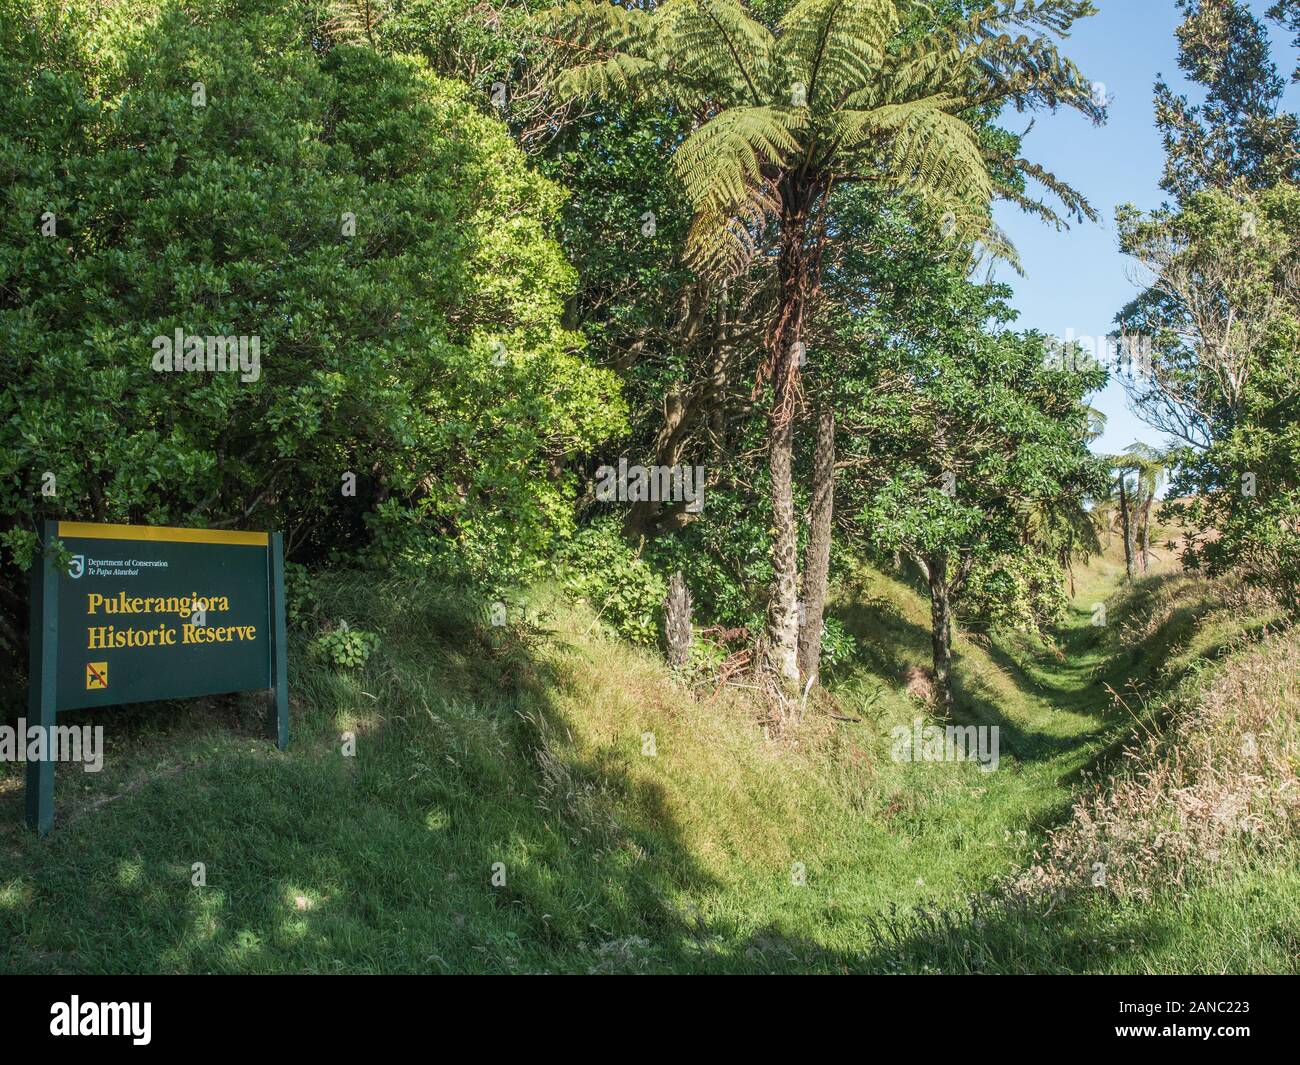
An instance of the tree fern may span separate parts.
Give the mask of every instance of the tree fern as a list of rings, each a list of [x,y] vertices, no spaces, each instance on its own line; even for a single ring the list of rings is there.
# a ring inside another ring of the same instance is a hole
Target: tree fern
[[[1087,0],[1003,0],[945,28],[925,29],[931,9],[913,0],[798,0],[772,30],[751,16],[741,0],[668,0],[649,11],[596,0],[556,8],[541,17],[542,32],[568,52],[555,87],[560,94],[663,104],[693,117],[695,128],[675,149],[674,166],[694,210],[684,253],[700,274],[722,280],[745,271],[756,254],[773,246],[777,306],[766,332],[767,356],[759,370],[756,389],[772,384],[769,449],[773,507],[773,594],[769,607],[766,657],[787,682],[797,682],[797,529],[792,490],[793,419],[800,397],[800,335],[820,284],[822,252],[829,233],[833,188],[847,182],[871,182],[921,200],[947,221],[958,246],[1010,257],[1015,252],[991,221],[991,202],[1001,190],[1034,209],[1018,182],[1031,177],[1062,198],[1069,213],[1090,211],[1082,197],[1008,152],[980,142],[980,120],[998,106],[1070,105],[1096,118],[1100,112],[1082,75],[1045,34],[1064,35],[1077,18],[1093,10]],[[1035,213],[1060,221],[1044,204]]]
[[[389,4],[383,0],[333,0],[330,4],[330,16],[325,25],[328,33],[336,39],[348,43],[364,42],[374,45],[374,33],[378,26],[390,14]]]
[[[872,81],[885,64],[885,48],[899,30],[899,18],[895,5],[874,0],[801,0],[781,19],[779,52],[785,71],[808,86],[808,106],[819,114],[830,112],[854,89]]]
[[[848,181],[883,182],[944,207],[943,214],[959,221],[959,239],[985,238],[987,248],[1007,246],[990,228],[990,201],[999,193],[1058,226],[1065,220],[1043,202],[993,180],[993,168],[1027,175],[1061,198],[1068,213],[1081,217],[1090,210],[1080,196],[1026,161],[982,147],[965,112],[1003,100],[1017,107],[1065,103],[1097,116],[1090,85],[1048,38],[1013,31],[1063,33],[1092,7],[1086,0],[1006,0],[911,41],[899,36],[918,6],[901,0],[798,0],[771,32],[737,0],[669,0],[649,11],[598,1],[563,5],[542,15],[543,32],[567,44],[576,62],[563,70],[555,85],[560,95],[664,102],[694,115],[699,125],[679,148],[675,165],[696,213],[685,254],[705,274],[745,268],[759,234],[786,204],[780,181],[796,170],[823,188]]]

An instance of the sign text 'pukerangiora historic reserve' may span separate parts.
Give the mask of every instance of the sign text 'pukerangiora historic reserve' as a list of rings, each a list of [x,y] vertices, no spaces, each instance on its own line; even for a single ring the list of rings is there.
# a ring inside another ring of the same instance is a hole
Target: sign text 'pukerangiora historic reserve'
[[[74,558],[59,586],[59,709],[213,694],[270,687],[271,651],[268,534],[84,524],[61,522],[58,537]]]

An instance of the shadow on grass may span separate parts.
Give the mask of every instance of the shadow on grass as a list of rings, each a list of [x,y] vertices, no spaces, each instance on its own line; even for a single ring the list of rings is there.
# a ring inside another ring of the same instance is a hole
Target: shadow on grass
[[[863,648],[858,657],[864,667],[900,682],[906,667],[931,663],[930,633],[927,627],[907,619],[895,604],[884,598],[874,597],[843,605],[836,613]],[[986,690],[974,672],[963,668],[967,653],[957,649],[954,653],[954,723],[961,725],[997,725],[1005,751],[1024,761],[1045,759],[1076,749],[1087,738],[1045,735],[1026,728],[1003,712],[995,692]],[[1014,660],[991,641],[987,651],[1006,677],[1029,698],[1041,701],[1045,697]]]
[[[673,907],[675,894],[708,895],[716,886],[691,857],[657,784],[635,779],[615,762],[579,760],[565,741],[569,727],[549,695],[559,683],[524,628],[491,629],[440,590],[351,585],[326,609],[382,634],[382,652],[356,677],[328,674],[296,643],[291,663],[293,743],[278,753],[233,701],[215,705],[204,719],[192,703],[168,720],[165,705],[99,712],[118,754],[84,798],[78,773],[59,767],[56,832],[38,841],[23,828],[21,791],[0,803],[0,969],[12,972],[332,972],[637,971],[681,964],[662,950],[697,936],[696,921]],[[619,813],[631,806],[654,831],[625,827]],[[355,757],[344,753],[343,731],[355,733]]]

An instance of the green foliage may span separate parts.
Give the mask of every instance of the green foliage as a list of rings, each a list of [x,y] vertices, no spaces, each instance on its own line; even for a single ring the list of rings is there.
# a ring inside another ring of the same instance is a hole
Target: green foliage
[[[1153,339],[1154,355],[1150,378],[1126,384],[1138,415],[1179,441],[1170,502],[1161,515],[1188,528],[1183,564],[1215,575],[1238,569],[1252,582],[1271,590],[1293,612],[1300,611],[1300,417],[1296,367],[1300,352],[1300,252],[1294,236],[1300,229],[1300,121],[1281,107],[1285,84],[1272,59],[1266,27],[1241,0],[1180,0],[1185,19],[1177,30],[1180,68],[1206,93],[1204,103],[1196,106],[1157,83],[1157,122],[1164,134],[1166,161],[1164,187],[1178,198],[1174,205],[1146,215],[1129,205],[1117,211],[1122,249],[1150,267],[1156,282],[1120,312],[1121,327]],[[1270,6],[1267,15],[1293,31],[1300,26],[1300,9],[1290,0]]]
[[[318,614],[320,605],[311,574],[306,566],[291,562],[286,562],[284,575],[286,620],[289,626],[298,629],[309,629]]]
[[[1267,11],[1269,17],[1279,22],[1283,28],[1297,34],[1292,43],[1293,48],[1300,48],[1300,0],[1276,0]],[[1300,82],[1300,62],[1292,73],[1292,82]]]
[[[561,574],[565,588],[573,595],[586,600],[607,624],[634,643],[653,645],[658,641],[663,599],[668,591],[665,577],[630,547],[621,535],[617,521],[612,518],[600,518],[582,528],[560,554]]]
[[[1143,214],[1129,204],[1116,210],[1121,249],[1150,268],[1158,280],[1123,309],[1118,319],[1124,331],[1152,341],[1151,371],[1123,381],[1143,419],[1198,450],[1239,423],[1253,373],[1284,356],[1295,335],[1297,246],[1293,237],[1300,219],[1300,196],[1295,185],[1284,185],[1248,196],[1215,190],[1193,193],[1181,206]]]
[[[1293,614],[1300,614],[1300,438],[1300,420],[1259,424],[1251,417],[1203,453],[1185,452],[1175,486],[1202,490],[1164,505],[1160,516],[1191,529],[1183,556],[1184,566],[1214,576],[1237,570],[1254,584],[1270,591]],[[1289,398],[1299,395],[1294,378],[1273,382]]]
[[[1139,414],[1183,443],[1174,456],[1177,468],[1162,516],[1189,528],[1183,564],[1216,576],[1238,567],[1252,582],[1275,591],[1292,611],[1300,609],[1300,418],[1300,382],[1295,371],[1300,352],[1300,292],[1295,285],[1300,254],[1293,235],[1300,230],[1300,188],[1285,183],[1242,199],[1219,191],[1196,192],[1177,209],[1141,216],[1131,210],[1120,213],[1124,247],[1156,266],[1160,282],[1124,309],[1120,322],[1155,338],[1151,377],[1127,385]]]
[[[914,308],[914,317],[898,341],[879,350],[878,388],[861,394],[851,417],[871,443],[872,464],[853,475],[849,487],[860,503],[857,517],[876,552],[905,554],[927,571],[939,567],[949,575],[955,600],[975,581],[979,590],[978,611],[984,621],[1032,625],[1059,616],[1061,570],[1048,546],[1035,540],[1030,515],[1037,506],[1074,504],[1105,486],[1105,466],[1088,452],[1089,412],[1082,399],[1106,380],[1104,370],[1060,371],[1048,369],[1044,339],[1036,334],[980,333],[971,324],[1006,314],[999,289],[975,286],[954,275],[946,288],[936,286]]]
[[[420,61],[312,39],[321,11],[277,0],[242,0],[200,5],[130,1],[115,5],[35,3],[0,18],[0,160],[6,225],[0,237],[0,339],[7,353],[0,403],[0,522],[5,530],[55,516],[200,525],[216,522],[283,529],[298,557],[341,551],[381,560],[442,558],[483,577],[531,574],[570,526],[574,479],[559,472],[565,458],[622,429],[625,413],[615,376],[581,358],[582,339],[561,321],[576,278],[548,232],[561,206],[561,189],[529,169],[503,126],[474,107],[462,86],[433,77]],[[261,374],[254,382],[221,372],[155,373],[151,340],[179,328],[188,334],[260,336]],[[57,497],[38,494],[43,471],[57,474]],[[57,218],[56,237],[40,234],[45,211]],[[356,473],[356,496],[341,494],[341,478]],[[356,235],[345,235],[345,214],[355,215]],[[203,82],[204,106],[193,103],[195,82]]]
[[[1077,0],[1050,0],[1027,6],[987,7],[957,19],[948,32],[906,37],[913,10],[892,0],[801,0],[779,15],[763,7],[756,18],[740,0],[670,1],[652,9],[626,8],[597,0],[554,8],[542,18],[543,31],[571,42],[578,57],[557,79],[559,93],[574,98],[660,102],[701,121],[674,153],[673,165],[695,212],[686,247],[689,259],[700,271],[728,278],[742,273],[758,250],[768,223],[806,205],[783,202],[780,183],[795,173],[824,193],[836,181],[869,179],[928,201],[952,214],[965,236],[1003,247],[987,216],[994,188],[989,162],[1020,170],[1020,161],[991,149],[964,114],[1008,98],[1022,106],[1066,104],[1099,118],[1088,81],[1044,34],[1065,33],[1074,21],[1093,12],[1091,4]],[[1039,171],[1039,180],[1064,192],[1072,212],[1087,209],[1082,200]],[[1036,39],[1010,34],[1028,28]]]
[[[1179,68],[1203,93],[1203,102],[1194,105],[1186,95],[1177,95],[1161,77],[1155,86],[1156,122],[1162,133],[1167,157],[1161,186],[1182,201],[1201,189],[1226,189],[1239,182],[1257,190],[1300,177],[1300,127],[1295,116],[1279,109],[1286,85],[1270,55],[1269,33],[1244,0],[1177,0],[1184,19],[1176,31],[1179,47]],[[1269,10],[1270,17],[1282,21],[1289,15],[1293,26],[1300,23],[1292,0],[1284,0]]]
[[[985,628],[999,627],[1040,636],[1065,619],[1069,601],[1065,586],[1065,573],[1056,558],[1037,551],[1022,551],[989,559],[979,558],[972,568],[963,594],[962,617],[969,624]]]
[[[488,9],[471,0],[337,0],[330,6],[337,26],[347,40],[364,40],[383,52],[423,55],[437,73],[469,83],[486,106],[490,104],[490,94],[493,82],[510,81],[513,95],[523,70],[528,41],[527,26],[530,10],[541,5],[537,0],[505,0]],[[374,29],[367,35],[361,27],[367,17],[366,6]]]
[[[689,676],[714,679],[728,656],[728,649],[724,644],[697,636],[691,644],[690,657],[687,668]]]
[[[372,632],[350,627],[346,620],[341,620],[337,627],[323,633],[310,645],[311,651],[337,670],[358,669],[365,665],[372,653],[378,649],[380,642],[379,636]]]
[[[573,192],[562,208],[557,235],[581,278],[573,307],[594,358],[618,366],[633,413],[633,440],[650,442],[662,417],[662,397],[696,369],[691,362],[697,355],[674,328],[681,313],[681,292],[695,281],[680,259],[691,211],[664,155],[664,145],[678,141],[690,128],[685,116],[613,105],[565,126],[548,145],[538,162],[541,170]]]
[[[772,574],[768,520],[760,501],[764,483],[761,479],[753,491],[741,485],[721,487],[710,492],[701,518],[673,535],[646,541],[641,553],[658,572],[669,574],[681,569],[691,594],[697,624],[722,624],[729,627],[746,626],[756,633],[762,621],[766,593]]]
[[[828,615],[823,619],[822,648],[822,667],[827,668],[843,667],[853,660],[858,650],[858,641],[839,618]]]

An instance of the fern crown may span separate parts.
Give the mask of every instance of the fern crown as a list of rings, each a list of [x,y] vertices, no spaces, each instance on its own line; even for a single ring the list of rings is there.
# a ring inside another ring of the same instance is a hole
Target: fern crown
[[[1012,171],[1033,177],[1061,198],[1070,214],[1093,216],[1085,200],[1044,171],[985,146],[966,114],[1011,103],[1018,108],[1072,106],[1099,120],[1103,110],[1077,66],[1059,54],[1051,36],[1066,34],[1074,20],[1093,11],[1090,0],[1002,0],[949,26],[923,31],[930,9],[915,0],[798,0],[772,30],[751,16],[741,0],[667,0],[648,10],[602,0],[585,0],[552,9],[542,16],[544,32],[571,48],[575,60],[555,81],[562,97],[665,103],[694,118],[694,128],[674,152],[674,168],[696,212],[686,253],[704,272],[728,277],[744,269],[766,223],[804,205],[789,202],[796,186],[816,196],[844,181],[872,181],[896,188],[929,204],[961,237],[980,238],[1004,255],[1015,255],[991,228],[990,203],[999,192],[1060,226],[1064,220],[1042,202],[1031,200],[1004,179]]]

